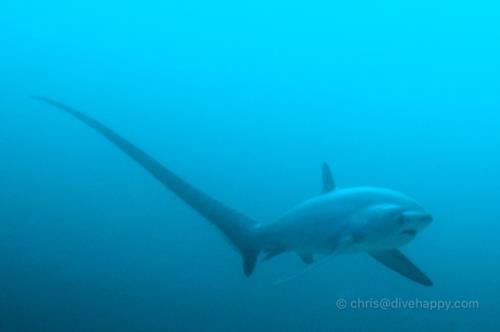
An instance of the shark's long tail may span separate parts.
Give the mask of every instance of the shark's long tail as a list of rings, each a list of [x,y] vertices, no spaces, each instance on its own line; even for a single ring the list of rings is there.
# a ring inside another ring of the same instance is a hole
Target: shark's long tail
[[[245,276],[250,276],[254,269],[260,250],[257,244],[258,232],[257,222],[212,198],[182,179],[166,168],[153,158],[124,138],[94,119],[71,107],[51,99],[35,95],[33,98],[55,107],[71,115],[93,129],[104,137],[145,169],[162,184],[214,225],[224,234],[232,245],[238,250],[242,257]]]

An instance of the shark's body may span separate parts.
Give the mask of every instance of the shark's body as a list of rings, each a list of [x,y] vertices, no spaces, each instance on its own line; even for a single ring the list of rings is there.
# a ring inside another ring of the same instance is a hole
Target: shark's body
[[[308,264],[314,262],[314,255],[322,254],[366,252],[386,266],[417,283],[428,286],[432,285],[431,280],[404,256],[398,249],[412,240],[418,232],[428,225],[432,218],[412,199],[400,193],[386,189],[364,187],[345,189],[336,189],[329,167],[324,163],[323,170],[323,193],[295,207],[275,222],[268,224],[261,224],[212,198],[179,177],[134,145],[102,124],[82,113],[66,105],[44,97],[34,97],[68,113],[98,132],[138,163],[160,182],[219,229],[242,256],[244,271],[248,277],[252,274],[259,255],[263,253],[266,260],[286,252],[295,252]]]
[[[377,239],[375,232],[368,234],[365,229],[367,221],[375,214],[381,214],[380,219],[386,218],[399,213],[403,210],[422,211],[417,203],[400,193],[381,188],[358,187],[356,188],[340,189],[312,198],[292,209],[276,222],[267,226],[264,232],[269,239],[268,243],[272,246],[276,244],[276,238],[280,239],[279,244],[288,250],[295,250],[301,253],[354,253],[364,251],[391,249],[405,244],[413,238],[416,226],[407,225],[407,229],[402,228],[399,233],[395,233],[391,238],[383,228]],[[422,218],[426,218],[427,214],[421,213]]]

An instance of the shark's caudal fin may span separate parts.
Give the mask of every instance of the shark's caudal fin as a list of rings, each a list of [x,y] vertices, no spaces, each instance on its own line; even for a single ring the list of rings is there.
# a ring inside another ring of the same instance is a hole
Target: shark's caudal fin
[[[185,181],[163,166],[157,161],[127,140],[99,122],[75,109],[49,98],[34,96],[33,98],[55,107],[67,113],[93,129],[104,137],[140,165],[167,188],[214,225],[226,236],[229,241],[242,255],[244,274],[248,276],[252,275],[260,250],[256,244],[257,232],[257,223],[253,220],[212,198]]]

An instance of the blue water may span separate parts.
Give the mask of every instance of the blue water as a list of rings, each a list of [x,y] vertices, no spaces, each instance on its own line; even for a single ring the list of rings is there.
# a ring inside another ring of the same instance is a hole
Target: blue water
[[[281,1],[87,1],[26,0],[1,3],[0,16],[0,331],[373,331],[499,331],[500,254],[499,243],[500,221],[500,6],[494,1]],[[187,180],[231,206],[260,221],[272,222],[288,209],[321,191],[321,162],[329,161],[339,187],[374,185],[396,189],[414,197],[434,215],[434,223],[402,250],[435,281],[433,288],[416,285],[376,263],[366,255],[341,256],[284,283],[275,282],[304,270],[304,265],[291,253],[259,265],[249,280],[242,274],[240,257],[214,229],[114,147],[75,120],[29,98],[33,94],[46,95],[77,107],[124,135]],[[480,308],[447,310],[407,309],[338,310],[337,299],[476,300]]]

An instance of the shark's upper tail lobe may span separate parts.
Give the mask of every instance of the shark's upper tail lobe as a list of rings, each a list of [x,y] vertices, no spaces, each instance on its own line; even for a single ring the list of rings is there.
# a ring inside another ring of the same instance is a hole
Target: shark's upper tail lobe
[[[252,275],[260,250],[257,240],[259,236],[256,222],[250,218],[225,205],[204,193],[179,177],[143,151],[127,140],[96,120],[71,107],[51,99],[35,95],[34,98],[57,108],[71,115],[93,129],[100,134],[144,168],[155,178],[205,218],[213,224],[226,236],[229,241],[242,255],[244,274],[248,276]]]

